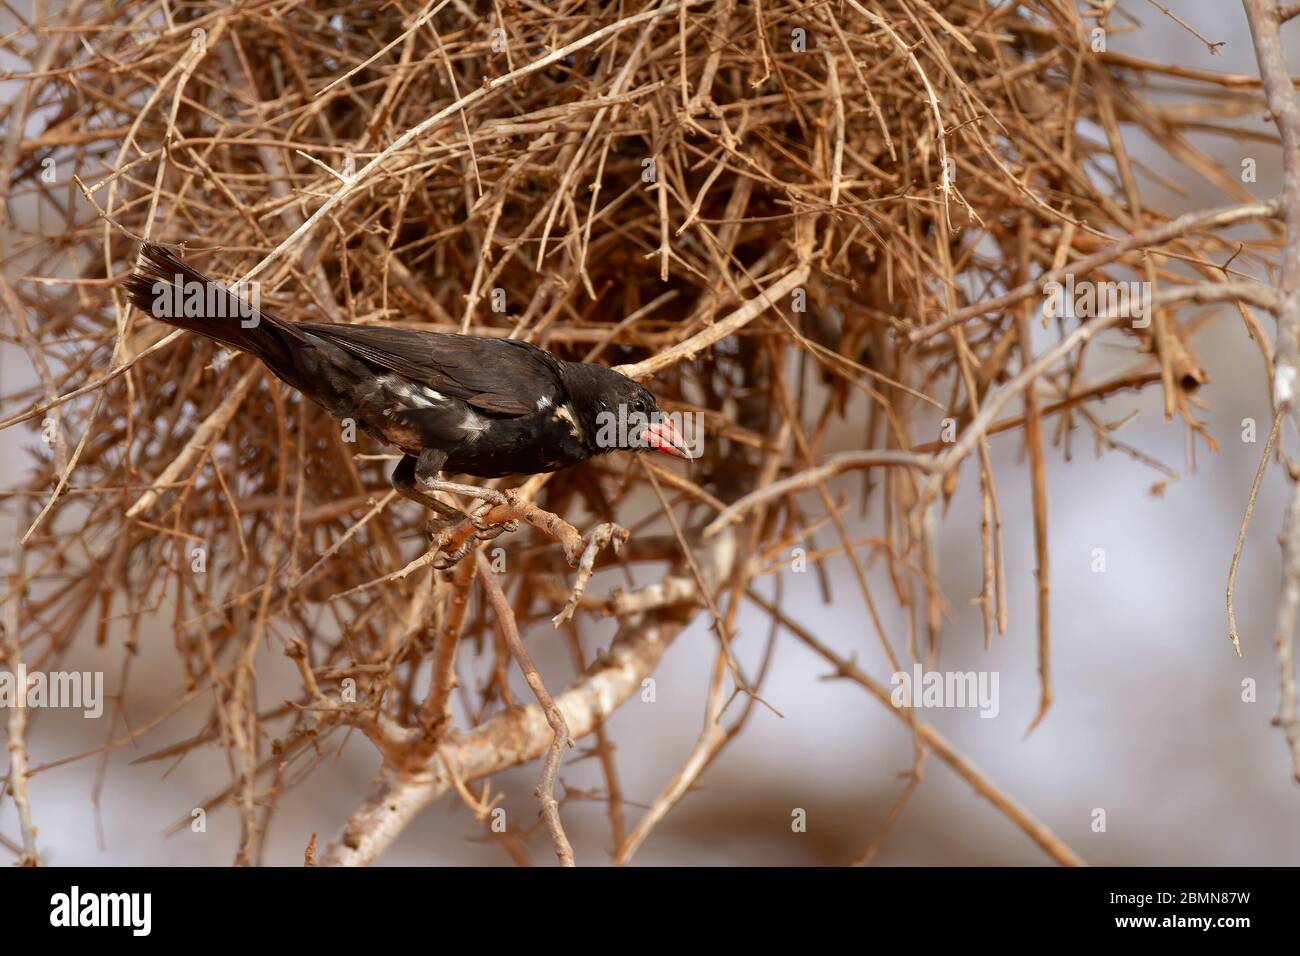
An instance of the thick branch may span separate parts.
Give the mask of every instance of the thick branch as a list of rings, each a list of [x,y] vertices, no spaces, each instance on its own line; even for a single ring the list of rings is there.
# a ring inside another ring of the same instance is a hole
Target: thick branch
[[[1278,286],[1280,300],[1275,310],[1278,321],[1274,382],[1276,410],[1300,425],[1296,401],[1300,380],[1300,107],[1288,69],[1280,37],[1282,15],[1275,0],[1243,0],[1270,110],[1281,135],[1284,179],[1281,200],[1286,229]],[[1280,536],[1283,554],[1281,594],[1275,620],[1274,641],[1280,672],[1280,702],[1276,720],[1283,730],[1291,754],[1293,775],[1300,781],[1300,716],[1295,673],[1294,634],[1300,603],[1300,484],[1296,485]]]
[[[389,846],[422,809],[453,787],[453,774],[466,783],[539,758],[551,745],[554,734],[539,705],[532,704],[495,716],[467,732],[449,739],[426,767],[411,769],[386,767],[377,792],[348,821],[339,837],[327,847],[321,859],[322,865],[348,866],[369,865]],[[623,623],[608,653],[588,673],[558,696],[555,703],[575,740],[588,735],[640,689],[642,681],[654,671],[668,646],[697,613],[697,607],[661,609]]]

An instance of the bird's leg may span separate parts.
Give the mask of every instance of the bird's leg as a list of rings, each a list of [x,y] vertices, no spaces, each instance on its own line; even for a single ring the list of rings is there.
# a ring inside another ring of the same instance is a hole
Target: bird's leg
[[[405,455],[397,464],[390,478],[391,486],[402,496],[436,512],[442,518],[436,519],[440,530],[460,521],[468,519],[468,515],[424,492],[416,486],[417,458],[411,455]]]
[[[446,452],[434,450],[425,450],[420,455],[414,467],[414,476],[421,488],[427,492],[440,491],[463,495],[484,500],[493,504],[508,504],[508,498],[501,492],[491,489],[441,480],[437,476],[446,460]]]
[[[474,521],[471,517],[458,509],[439,500],[416,485],[418,462],[417,456],[405,455],[396,466],[390,478],[391,485],[399,494],[435,512],[436,516],[429,519],[427,530],[438,539],[438,548],[443,547],[442,536],[462,521]],[[482,538],[484,533],[480,530],[455,550],[444,555],[434,563],[434,567],[439,570],[447,570],[459,562],[470,550],[476,538]],[[430,455],[429,465],[440,465],[446,453],[436,452],[442,459],[437,459]]]
[[[427,449],[420,454],[413,467],[414,478],[423,493],[439,491],[482,499],[490,505],[508,504],[509,500],[506,495],[496,490],[441,480],[437,476],[446,460],[446,453],[439,450]],[[462,518],[471,522],[477,530],[476,538],[489,541],[508,529],[504,526],[483,525],[479,511],[472,515],[457,512]]]

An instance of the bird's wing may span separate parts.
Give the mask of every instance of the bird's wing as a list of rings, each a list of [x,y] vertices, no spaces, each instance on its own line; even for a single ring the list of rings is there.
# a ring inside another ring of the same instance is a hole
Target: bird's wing
[[[562,391],[558,360],[548,352],[522,341],[397,328],[319,323],[300,323],[300,328],[329,341],[368,362],[467,403],[487,414],[499,417],[517,417],[535,412],[539,401],[560,404]]]

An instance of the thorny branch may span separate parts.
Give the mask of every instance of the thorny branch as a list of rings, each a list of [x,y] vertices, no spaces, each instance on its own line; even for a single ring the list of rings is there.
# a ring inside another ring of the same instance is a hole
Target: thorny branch
[[[537,668],[520,637],[514,612],[486,559],[479,553],[476,557],[480,576],[486,588],[501,633],[540,706],[553,735],[536,792],[547,828],[550,833],[560,865],[571,867],[575,865],[573,849],[563,828],[554,791],[560,763],[567,748],[572,745],[572,739],[564,718],[544,684]]]

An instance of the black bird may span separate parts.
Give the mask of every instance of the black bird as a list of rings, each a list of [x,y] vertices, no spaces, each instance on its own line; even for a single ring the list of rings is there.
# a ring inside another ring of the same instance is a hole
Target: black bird
[[[497,491],[439,480],[439,472],[488,477],[551,472],[614,450],[649,448],[681,458],[692,458],[684,440],[648,390],[622,374],[603,366],[561,360],[547,351],[523,341],[375,326],[287,321],[261,309],[192,268],[168,248],[146,242],[136,271],[124,281],[129,301],[155,318],[250,354],[262,361],[278,378],[342,420],[351,419],[362,431],[404,452],[390,479],[398,493],[440,513],[449,523],[469,517],[429,494],[445,490],[500,504],[506,499]]]

